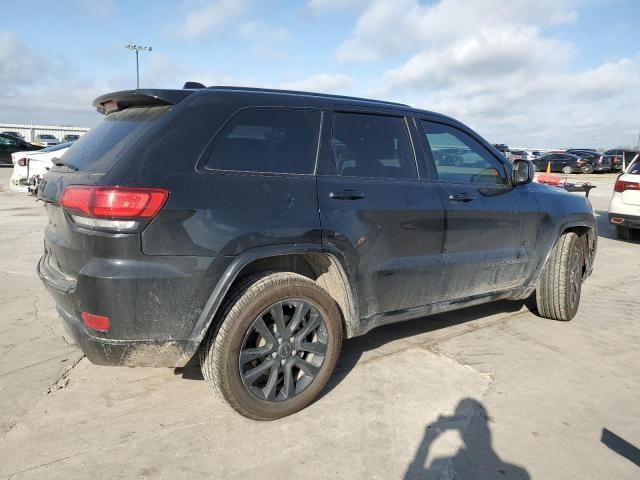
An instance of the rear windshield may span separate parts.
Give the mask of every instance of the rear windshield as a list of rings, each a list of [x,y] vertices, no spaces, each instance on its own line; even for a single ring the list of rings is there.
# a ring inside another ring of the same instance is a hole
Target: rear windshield
[[[124,152],[156,121],[171,107],[168,106],[156,106],[152,107],[132,107],[109,115],[99,124],[77,140],[65,154],[65,162],[75,167],[80,171],[86,171],[98,173],[105,173],[116,163],[120,156]]]

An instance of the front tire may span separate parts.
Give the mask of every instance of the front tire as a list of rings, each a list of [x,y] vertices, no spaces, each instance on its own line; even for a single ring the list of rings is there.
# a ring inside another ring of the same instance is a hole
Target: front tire
[[[538,313],[543,317],[561,321],[569,321],[576,315],[579,305],[581,291],[583,268],[584,263],[581,239],[576,233],[569,232],[562,235],[554,248],[541,276],[536,292],[536,300]]]
[[[565,174],[572,174],[573,172],[573,168],[570,166],[566,166],[562,167],[562,172]]]
[[[310,404],[326,385],[337,363],[342,343],[342,328],[340,312],[332,297],[314,281],[298,274],[286,272],[267,272],[251,277],[239,285],[223,309],[218,327],[210,331],[201,350],[201,366],[203,375],[211,387],[234,409],[243,416],[257,420],[272,420],[295,413]]]

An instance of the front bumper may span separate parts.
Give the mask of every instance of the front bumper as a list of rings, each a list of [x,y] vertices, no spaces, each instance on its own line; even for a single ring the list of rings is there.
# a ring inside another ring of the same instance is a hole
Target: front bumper
[[[608,214],[609,221],[615,225],[620,225],[629,228],[636,229],[640,229],[640,216],[612,213]],[[618,221],[614,222],[612,219],[622,219],[622,221]]]

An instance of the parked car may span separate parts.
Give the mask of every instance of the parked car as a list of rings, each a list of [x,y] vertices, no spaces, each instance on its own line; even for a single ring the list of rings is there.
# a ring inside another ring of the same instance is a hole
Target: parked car
[[[581,173],[590,173],[593,171],[593,167],[590,162],[576,155],[564,153],[552,153],[543,156],[533,161],[534,164],[537,171],[545,171],[548,164],[551,164],[551,172],[561,172],[567,174],[583,172]]]
[[[569,149],[565,150],[566,153],[575,154],[578,152],[583,152],[587,151],[597,153],[597,151],[596,149],[588,148],[571,148],[573,149]]]
[[[622,171],[623,165],[623,158],[625,151],[624,149],[611,149],[604,152],[605,157],[609,158],[612,166],[612,170]]]
[[[247,417],[265,420],[282,417],[304,408],[323,390],[337,362],[343,339],[362,335],[380,325],[500,299],[524,299],[535,293],[540,316],[570,321],[577,312],[582,282],[591,272],[596,246],[596,221],[588,199],[533,182],[533,164],[520,160],[510,163],[473,130],[448,117],[396,103],[310,93],[233,87],[215,87],[198,89],[123,91],[100,96],[93,103],[107,118],[78,140],[45,176],[38,193],[49,218],[38,272],[56,303],[66,327],[91,362],[106,365],[183,366],[198,353],[204,378],[233,408]]]
[[[616,181],[609,208],[609,221],[616,226],[618,238],[625,240],[640,239],[640,159],[636,159]]]
[[[531,152],[531,154],[533,157],[533,159],[532,160],[536,158],[540,157],[544,155],[544,152],[539,151],[535,150]]]
[[[526,160],[528,159],[528,155],[526,151],[520,150],[511,150],[509,153],[508,157],[510,161],[519,160]]]
[[[576,151],[572,153],[584,159],[589,161],[593,167],[593,172],[604,172],[608,172],[612,170],[612,164],[610,158],[602,154],[596,152],[588,151]],[[592,173],[592,172],[586,171],[583,167],[583,173]]]
[[[11,155],[16,152],[23,151],[32,151],[39,150],[43,147],[35,145],[29,143],[14,136],[2,133],[0,136],[0,165],[12,165]]]
[[[508,158],[509,152],[509,147],[505,144],[494,144],[493,147],[497,150],[506,158]]]
[[[34,143],[38,145],[46,146],[50,146],[57,145],[61,143],[56,137],[50,134],[38,134],[35,138]]]
[[[21,140],[25,140],[23,136],[20,132],[14,131],[3,131],[2,134],[10,135],[17,138]]]
[[[17,152],[12,154],[13,172],[8,186],[15,191],[27,192],[30,186],[35,187],[38,179],[42,178],[47,171],[53,166],[53,160],[62,157],[66,151],[71,145],[71,142],[49,147],[36,151],[29,151]]]
[[[65,134],[62,139],[63,144],[64,143],[69,142],[73,142],[79,139],[80,137],[80,135],[76,134]]]

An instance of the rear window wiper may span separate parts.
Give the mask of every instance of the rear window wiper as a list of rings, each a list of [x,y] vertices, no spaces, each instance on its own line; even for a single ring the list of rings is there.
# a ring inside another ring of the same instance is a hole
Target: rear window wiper
[[[55,157],[52,159],[52,163],[56,166],[61,166],[66,167],[74,171],[78,171],[78,167],[75,166],[59,158]]]

